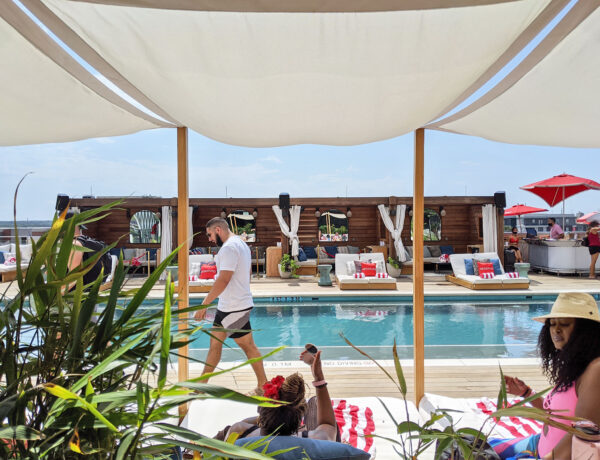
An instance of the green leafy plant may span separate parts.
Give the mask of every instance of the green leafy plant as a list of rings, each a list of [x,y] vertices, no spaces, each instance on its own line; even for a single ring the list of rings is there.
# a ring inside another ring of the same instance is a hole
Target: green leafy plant
[[[394,444],[394,449],[402,459],[415,459],[422,455],[428,448],[435,448],[435,460],[439,459],[445,451],[452,450],[454,459],[475,460],[480,459],[487,440],[501,417],[526,417],[560,429],[568,433],[593,440],[594,438],[571,426],[569,422],[583,419],[563,415],[529,406],[526,404],[552,390],[548,388],[518,402],[509,403],[502,369],[500,367],[500,388],[497,400],[497,410],[489,415],[479,428],[463,427],[457,428],[451,413],[456,411],[439,409],[431,413],[429,419],[421,424],[411,420],[407,402],[407,385],[397,351],[395,339],[392,350],[393,358],[396,375],[392,376],[383,366],[340,333],[340,335],[346,343],[378,366],[386,376],[396,385],[404,402],[406,421],[396,422],[395,417],[382,400],[380,401],[396,425],[401,440],[386,438],[382,438]],[[370,436],[379,437],[376,433]]]
[[[291,272],[293,277],[297,277],[296,272],[299,266],[295,259],[289,254],[284,254],[280,260],[279,263],[282,272]]]
[[[388,257],[387,261],[393,268],[397,269],[401,269],[401,264],[398,259],[392,258],[393,257]]]
[[[142,303],[166,266],[172,263],[177,250],[168,256],[138,289],[124,290],[125,272],[120,258],[109,291],[101,291],[102,275],[88,286],[83,286],[83,276],[114,243],[73,270],[68,271],[68,261],[72,250],[75,225],[102,219],[118,202],[78,214],[65,222],[63,214],[54,219],[51,229],[36,242],[32,240],[33,256],[25,274],[21,269],[21,251],[17,244],[18,293],[10,298],[5,291],[0,298],[0,458],[37,459],[78,459],[82,454],[91,459],[119,459],[166,458],[178,447],[200,452],[205,456],[263,459],[268,457],[241,447],[209,438],[177,425],[177,410],[179,406],[198,399],[223,398],[254,404],[273,405],[268,399],[248,396],[194,379],[177,383],[170,383],[167,372],[171,360],[176,359],[198,331],[209,332],[197,327],[177,328],[177,317],[205,307],[196,306],[179,310],[173,298],[173,286],[168,277],[163,303],[153,310],[142,308]],[[75,288],[70,292],[64,292],[72,282]]]

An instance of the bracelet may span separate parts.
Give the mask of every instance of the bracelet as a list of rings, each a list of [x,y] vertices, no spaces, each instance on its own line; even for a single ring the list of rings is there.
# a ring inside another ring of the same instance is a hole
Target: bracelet
[[[327,385],[327,383],[325,380],[321,380],[319,381],[313,381],[312,384],[315,388],[319,388],[323,387]]]
[[[522,395],[520,395],[521,398],[525,398],[529,397],[532,393],[532,391],[531,387],[528,386],[525,391]]]

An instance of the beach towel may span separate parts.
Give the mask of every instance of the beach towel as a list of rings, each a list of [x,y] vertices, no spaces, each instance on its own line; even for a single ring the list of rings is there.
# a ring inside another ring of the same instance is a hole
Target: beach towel
[[[332,399],[332,403],[336,419],[341,435],[341,442],[347,443],[354,447],[370,452],[373,446],[373,438],[364,437],[374,433],[375,429],[375,425],[373,417],[373,412],[371,408],[367,406],[361,406],[348,403],[346,399]]]

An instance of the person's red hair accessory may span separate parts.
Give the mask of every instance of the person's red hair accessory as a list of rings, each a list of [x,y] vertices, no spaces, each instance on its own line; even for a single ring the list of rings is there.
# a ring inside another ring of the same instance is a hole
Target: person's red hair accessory
[[[262,387],[264,396],[273,399],[279,399],[279,391],[285,379],[283,376],[277,375],[279,376],[274,377],[270,382],[266,382]]]

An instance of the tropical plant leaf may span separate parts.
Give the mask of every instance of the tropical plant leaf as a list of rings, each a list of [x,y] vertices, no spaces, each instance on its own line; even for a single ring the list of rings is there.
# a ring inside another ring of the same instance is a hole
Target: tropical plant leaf
[[[0,428],[0,439],[4,439],[6,440],[10,439],[17,440],[39,440],[44,438],[44,434],[38,431],[27,426],[20,425],[18,426],[9,426]]]
[[[166,383],[167,369],[169,361],[171,333],[171,300],[172,296],[170,279],[172,274],[168,273],[165,288],[163,314],[162,322],[161,339],[160,364],[158,380],[158,385],[159,389],[162,389]]]
[[[392,351],[393,353],[394,363],[399,384],[401,393],[404,399],[406,397],[407,391],[407,387],[406,382],[397,352],[397,348],[396,339],[394,339],[393,347]]]

